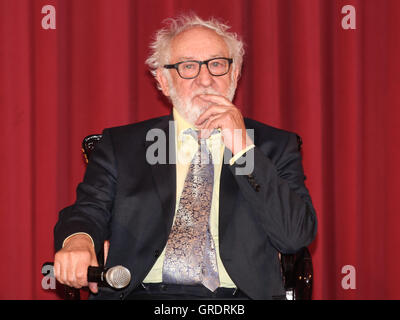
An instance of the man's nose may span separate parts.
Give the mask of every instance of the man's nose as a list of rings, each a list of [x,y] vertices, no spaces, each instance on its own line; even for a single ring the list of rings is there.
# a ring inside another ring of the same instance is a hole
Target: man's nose
[[[196,79],[197,83],[202,86],[207,87],[211,85],[213,81],[213,76],[209,73],[208,68],[206,64],[202,64],[200,68],[200,72],[197,78]]]

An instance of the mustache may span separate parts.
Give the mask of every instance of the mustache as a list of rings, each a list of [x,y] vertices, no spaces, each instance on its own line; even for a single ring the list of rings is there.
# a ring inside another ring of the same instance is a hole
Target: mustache
[[[205,89],[200,89],[194,90],[189,98],[189,99],[192,103],[194,99],[200,95],[206,94],[210,94],[215,95],[226,97],[226,96],[211,88],[203,88]]]

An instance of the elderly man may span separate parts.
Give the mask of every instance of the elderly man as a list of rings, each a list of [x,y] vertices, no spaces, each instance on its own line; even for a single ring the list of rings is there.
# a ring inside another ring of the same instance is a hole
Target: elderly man
[[[83,182],[78,186],[76,203],[61,211],[55,230],[55,277],[62,283],[78,288],[89,285],[95,299],[265,299],[279,298],[285,295],[280,267],[279,253],[293,253],[312,242],[316,233],[316,217],[309,194],[304,184],[304,176],[296,135],[243,117],[240,111],[232,102],[240,74],[243,54],[243,44],[225,25],[214,19],[205,21],[196,16],[171,19],[166,28],[159,31],[152,45],[152,54],[147,61],[160,89],[170,100],[173,106],[171,115],[121,127],[106,129],[89,162]],[[87,267],[99,265],[96,256],[106,239],[110,244],[106,266],[123,265],[131,271],[133,278],[128,287],[118,291],[87,282]],[[152,141],[148,135],[153,129],[166,134],[167,164],[149,158]]]

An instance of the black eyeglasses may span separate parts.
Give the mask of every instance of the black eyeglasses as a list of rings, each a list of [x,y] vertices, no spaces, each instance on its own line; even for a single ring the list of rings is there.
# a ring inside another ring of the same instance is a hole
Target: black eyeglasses
[[[164,65],[164,68],[169,69],[176,69],[180,77],[184,79],[191,79],[195,78],[199,75],[202,65],[205,64],[209,72],[213,76],[222,76],[228,73],[233,60],[232,58],[218,57],[220,58],[214,58],[207,60],[203,61],[199,61],[193,60],[179,62],[175,64]]]

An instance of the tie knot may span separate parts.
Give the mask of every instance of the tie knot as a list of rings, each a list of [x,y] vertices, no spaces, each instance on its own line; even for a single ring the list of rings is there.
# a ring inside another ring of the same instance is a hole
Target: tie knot
[[[192,136],[196,141],[199,141],[199,137],[200,131],[198,130],[196,130],[192,128],[189,128],[187,129],[183,132],[184,134]]]
[[[206,142],[206,138],[201,138],[200,135],[200,130],[196,130],[192,128],[188,128],[182,133],[189,135],[190,135],[200,144],[205,144]],[[216,129],[213,129],[210,135],[211,136],[219,133],[220,132]]]

